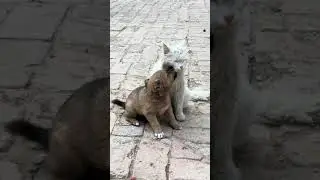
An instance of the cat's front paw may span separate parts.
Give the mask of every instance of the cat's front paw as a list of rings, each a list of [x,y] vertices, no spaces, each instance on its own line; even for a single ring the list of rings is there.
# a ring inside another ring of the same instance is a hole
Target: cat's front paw
[[[154,133],[154,136],[158,139],[162,139],[164,137],[164,133],[162,132],[157,132],[159,133]]]
[[[177,123],[179,122],[174,121],[169,123],[171,124],[169,125],[171,125],[173,129],[177,130],[181,130],[183,128]]]
[[[179,113],[176,117],[177,120],[180,121],[185,121],[185,117],[186,118],[184,114],[183,113]]]

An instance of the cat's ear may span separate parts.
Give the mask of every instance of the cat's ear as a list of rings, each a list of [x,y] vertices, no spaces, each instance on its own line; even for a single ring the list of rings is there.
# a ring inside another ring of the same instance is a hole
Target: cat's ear
[[[169,47],[164,43],[163,42],[163,46],[164,54],[168,54],[170,51]]]
[[[182,42],[183,46],[187,47],[188,45],[188,38],[187,35],[184,39],[183,44]]]

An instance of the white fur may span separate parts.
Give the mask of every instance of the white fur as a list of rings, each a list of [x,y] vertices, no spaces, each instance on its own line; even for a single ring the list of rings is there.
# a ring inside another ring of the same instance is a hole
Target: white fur
[[[182,109],[188,106],[188,101],[191,100],[195,101],[198,100],[206,101],[209,99],[210,93],[209,91],[205,91],[200,89],[194,90],[189,89],[185,80],[184,71],[187,64],[190,59],[190,52],[188,45],[187,39],[185,39],[172,44],[163,43],[159,58],[155,63],[152,68],[149,75],[150,77],[154,73],[162,68],[163,63],[168,62],[173,65],[178,74],[171,91],[171,97],[174,113],[178,121],[185,121],[185,116]],[[165,52],[165,46],[169,48],[169,52]]]

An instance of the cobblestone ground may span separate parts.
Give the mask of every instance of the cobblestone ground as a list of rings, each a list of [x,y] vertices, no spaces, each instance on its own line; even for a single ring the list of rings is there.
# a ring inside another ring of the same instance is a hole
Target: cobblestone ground
[[[319,124],[319,69],[320,65],[319,59],[320,55],[319,44],[320,21],[318,21],[320,9],[319,2],[314,0],[298,1],[300,0],[248,0],[247,8],[251,11],[251,18],[247,21],[250,31],[248,41],[245,41],[244,46],[251,60],[251,67],[252,73],[251,80],[254,85],[265,91],[271,92],[267,98],[275,100],[281,103],[275,108],[281,111],[283,117],[276,119],[270,113],[267,117],[271,120],[278,120],[279,124],[270,126],[266,126],[259,124],[254,124],[251,129],[251,133],[254,138],[248,147],[247,151],[239,156],[239,163],[244,175],[244,180],[272,180],[288,179],[293,180],[309,179],[311,180],[320,179],[320,145],[319,141],[320,137],[319,128],[306,125],[293,125],[283,124],[286,120],[301,121],[306,123],[308,118]],[[306,112],[306,117],[287,119],[285,115],[292,115]]]
[[[119,98],[124,100],[134,88],[142,85],[147,76],[152,65],[160,55],[161,40],[168,41],[181,40],[187,37],[193,54],[186,69],[186,77],[191,88],[195,86],[209,90],[210,56],[209,49],[210,45],[209,36],[209,1],[190,0],[186,1],[180,0],[144,0],[140,1],[130,0],[123,0],[119,1],[113,0],[111,4],[111,45],[110,49],[111,55],[111,98]],[[111,105],[111,158],[111,176],[115,179],[124,179],[132,175],[140,179],[150,180],[183,179],[204,180],[210,178],[210,133],[209,102],[190,102],[190,106],[186,121],[182,123],[183,129],[178,131],[174,130],[166,124],[161,125],[168,138],[161,140],[155,140],[148,124],[136,127],[130,125],[123,119],[123,110],[115,106]]]
[[[15,118],[24,117],[33,122],[47,127],[51,127],[51,120],[57,109],[73,90],[88,81],[105,74],[109,62],[106,60],[107,52],[105,45],[109,24],[106,18],[108,14],[109,7],[107,1],[99,0],[63,0],[59,1],[49,0],[42,0],[38,2],[26,0],[0,0],[0,124]],[[48,179],[37,174],[37,172],[45,154],[36,144],[18,137],[13,137],[9,134],[4,132],[1,124],[0,129],[0,180],[39,179]]]

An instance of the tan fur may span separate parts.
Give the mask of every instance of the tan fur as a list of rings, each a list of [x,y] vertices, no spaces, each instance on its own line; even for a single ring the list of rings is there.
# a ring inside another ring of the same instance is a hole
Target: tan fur
[[[181,127],[176,120],[172,109],[170,95],[170,91],[172,84],[176,77],[176,73],[173,68],[169,68],[164,70],[160,70],[154,73],[150,78],[145,81],[145,85],[137,88],[131,92],[127,99],[124,107],[126,111],[125,114],[127,120],[134,125],[138,125],[139,124],[136,118],[139,115],[143,115],[147,119],[157,138],[162,138],[164,134],[160,125],[159,122],[160,119],[164,119],[168,121],[171,126],[175,129],[181,129]],[[112,102],[119,105],[119,100],[115,99]]]
[[[85,172],[88,165],[98,168],[109,174],[109,143],[108,141],[110,133],[109,127],[108,98],[108,80],[106,78],[82,87],[79,91],[76,91],[66,103],[64,103],[57,114],[55,121],[53,121],[51,140],[49,145],[50,149],[48,156],[47,163],[52,173],[56,176],[57,179],[71,179],[81,177],[83,172]]]
[[[52,123],[51,133],[43,133],[50,130],[35,125],[27,121],[23,120],[13,121],[7,125],[8,129],[15,133],[26,137],[31,140],[41,143],[36,137],[44,136],[42,145],[49,151],[45,163],[49,172],[50,179],[55,180],[77,180],[83,178],[102,179],[106,179],[110,176],[109,163],[109,140],[110,136],[109,121],[109,78],[101,78],[85,84],[74,92],[59,109]],[[37,130],[40,132],[35,132]]]

